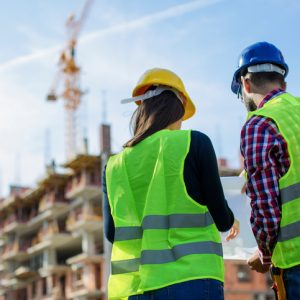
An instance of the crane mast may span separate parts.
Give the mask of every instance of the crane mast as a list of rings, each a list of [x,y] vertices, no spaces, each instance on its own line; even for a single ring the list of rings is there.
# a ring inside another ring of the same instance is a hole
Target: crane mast
[[[82,97],[84,93],[80,87],[80,74],[81,70],[76,61],[76,49],[79,33],[91,7],[93,0],[86,0],[86,1],[81,14],[78,20],[75,19],[75,15],[73,14],[68,17],[66,24],[67,33],[68,37],[66,46],[61,52],[58,64],[58,70],[53,82],[53,83],[47,96],[47,101],[56,101],[60,98],[62,98],[64,102],[65,118],[65,146],[66,158],[69,159],[76,154],[77,147],[76,142],[77,137],[76,124],[76,113],[80,105]],[[58,93],[58,88],[61,81],[63,81],[63,90]]]

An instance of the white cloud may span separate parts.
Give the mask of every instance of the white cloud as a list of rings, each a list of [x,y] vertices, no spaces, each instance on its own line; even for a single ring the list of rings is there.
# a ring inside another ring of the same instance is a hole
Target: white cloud
[[[215,4],[223,0],[196,0],[190,2],[172,7],[165,10],[166,11],[159,12],[142,17],[138,19],[112,26],[108,28],[86,34],[80,40],[81,43],[85,43],[93,41],[99,38],[103,38],[113,34],[119,33],[124,31],[135,30],[152,24],[158,22],[171,18],[177,17],[190,12]],[[56,52],[61,49],[61,46],[54,46],[46,49],[36,50],[30,54],[21,56],[8,61],[4,63],[0,64],[0,72],[2,72],[23,64],[31,62],[45,57]]]

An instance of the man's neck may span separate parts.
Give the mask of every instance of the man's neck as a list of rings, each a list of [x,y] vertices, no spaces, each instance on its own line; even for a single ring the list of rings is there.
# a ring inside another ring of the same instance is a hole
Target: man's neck
[[[257,107],[258,107],[261,102],[265,97],[267,94],[257,94],[259,93],[253,95],[253,100],[255,103]]]
[[[276,86],[261,93],[258,93],[253,95],[253,99],[255,103],[257,106],[258,107],[262,106],[262,104],[261,104],[268,96],[268,98],[272,98],[273,96],[272,94],[278,91],[283,90],[281,87]]]

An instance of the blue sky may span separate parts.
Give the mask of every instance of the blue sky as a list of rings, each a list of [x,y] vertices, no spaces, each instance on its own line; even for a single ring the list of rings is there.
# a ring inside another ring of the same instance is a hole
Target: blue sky
[[[130,135],[128,123],[134,108],[134,104],[120,106],[119,100],[129,96],[140,75],[148,68],[157,67],[169,68],[181,76],[189,93],[197,107],[197,114],[184,124],[184,128],[190,128],[202,131],[209,135],[212,140],[218,155],[227,157],[231,165],[238,166],[239,140],[239,132],[246,115],[244,107],[230,91],[230,84],[240,51],[251,43],[264,40],[274,43],[281,49],[290,67],[290,72],[287,79],[289,91],[296,94],[300,72],[298,27],[299,23],[300,1],[294,0],[193,0],[189,1],[167,0],[163,1],[129,0],[96,0],[80,36],[77,54],[78,61],[83,70],[82,87],[90,91],[84,98],[78,124],[78,133],[82,134],[83,128],[87,128],[91,151],[96,154],[99,148],[98,129],[102,116],[102,91],[106,90],[107,112],[107,120],[112,126],[113,150],[118,151]],[[83,0],[61,0],[49,1],[29,0],[25,1],[5,1],[0,12],[0,32],[1,40],[0,63],[0,135],[2,143],[0,150],[1,194],[7,194],[8,183],[14,183],[19,176],[20,183],[31,186],[44,174],[45,154],[45,131],[50,129],[51,155],[59,163],[64,162],[64,118],[62,101],[52,104],[46,102],[45,97],[55,75],[59,53],[65,42],[65,31],[64,24],[67,16],[72,12],[79,13],[83,5]]]

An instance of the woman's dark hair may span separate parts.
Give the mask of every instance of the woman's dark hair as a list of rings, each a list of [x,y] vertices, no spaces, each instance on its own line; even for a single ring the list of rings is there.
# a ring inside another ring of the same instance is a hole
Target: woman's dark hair
[[[184,115],[184,107],[182,103],[172,91],[164,91],[159,95],[148,99],[143,101],[138,107],[133,114],[130,124],[134,135],[131,139],[124,144],[123,147],[131,147],[137,144],[154,133],[160,130],[164,129],[171,124],[181,119]]]

